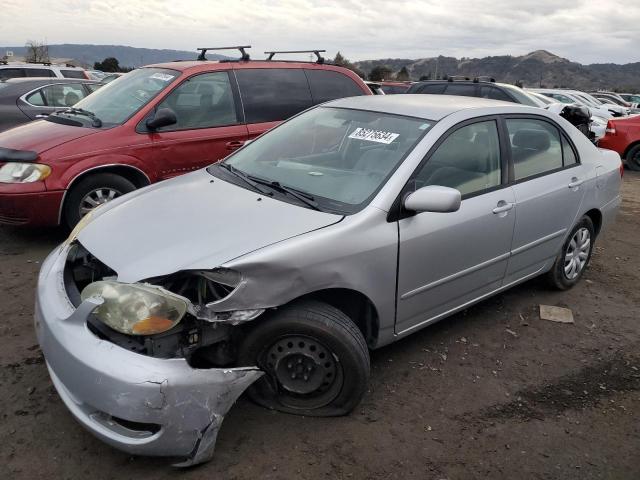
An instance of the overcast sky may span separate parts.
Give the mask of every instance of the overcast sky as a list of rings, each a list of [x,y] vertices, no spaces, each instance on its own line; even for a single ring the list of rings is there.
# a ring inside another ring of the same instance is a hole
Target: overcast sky
[[[200,0],[2,0],[0,45],[20,46],[28,40],[46,41],[50,44],[67,43],[115,44],[139,47],[193,50],[200,46],[251,44],[254,58],[262,58],[262,50],[326,48],[331,58],[338,50],[351,60],[386,58],[418,58],[442,55],[461,57],[481,57],[489,55],[518,55],[542,48],[580,63],[623,62],[640,62],[640,0],[622,2],[610,0],[454,0],[447,1],[315,0]]]

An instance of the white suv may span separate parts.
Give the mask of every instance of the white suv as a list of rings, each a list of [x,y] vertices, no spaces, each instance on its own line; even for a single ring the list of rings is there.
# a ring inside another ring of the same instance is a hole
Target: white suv
[[[79,67],[56,65],[41,63],[19,63],[0,63],[0,80],[11,78],[34,77],[69,78],[90,79],[83,68]]]

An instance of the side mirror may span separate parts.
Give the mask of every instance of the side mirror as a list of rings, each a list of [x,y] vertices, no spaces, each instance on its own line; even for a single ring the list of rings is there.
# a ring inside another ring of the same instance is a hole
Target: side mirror
[[[405,197],[403,204],[405,208],[410,211],[421,212],[441,212],[439,213],[454,212],[459,210],[461,202],[461,194],[458,190],[444,186],[430,185],[421,188],[411,193]]]
[[[177,123],[177,118],[175,113],[172,109],[168,108],[161,108],[156,111],[153,117],[147,119],[145,123],[146,127],[150,130],[156,130],[163,127],[175,124]]]

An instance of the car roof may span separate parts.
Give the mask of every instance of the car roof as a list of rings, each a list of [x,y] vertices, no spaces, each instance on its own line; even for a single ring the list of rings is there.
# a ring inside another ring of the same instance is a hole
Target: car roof
[[[32,83],[36,84],[59,83],[95,83],[97,84],[101,82],[99,81],[77,78],[70,78],[48,77],[19,77],[17,78],[12,78],[1,80],[0,83],[20,85]]]
[[[343,70],[346,68],[328,63],[323,63],[299,61],[273,60],[250,60],[246,61],[238,60],[225,60],[221,61],[213,60],[184,60],[147,65],[141,68],[164,68],[189,73],[204,71],[233,69],[236,66],[245,66],[249,65],[255,68],[325,68],[335,70]]]
[[[461,110],[497,107],[510,107],[516,110],[534,108],[508,102],[475,97],[440,95],[406,94],[399,95],[377,96],[363,96],[343,98],[326,103],[327,106],[363,110],[422,118],[437,121],[448,115]]]

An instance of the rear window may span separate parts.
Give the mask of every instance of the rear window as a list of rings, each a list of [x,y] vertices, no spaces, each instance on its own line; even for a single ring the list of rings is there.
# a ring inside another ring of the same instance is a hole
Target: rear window
[[[27,77],[55,77],[55,76],[54,72],[50,69],[44,68],[28,68],[30,69],[25,69],[25,73]]]
[[[80,70],[61,70],[61,72],[64,78],[73,78],[86,79],[84,71]]]
[[[356,83],[350,78],[342,73],[326,70],[305,70],[309,82],[313,103],[316,104],[339,98],[363,95],[364,93]]]
[[[311,94],[305,73],[302,69],[237,69],[236,74],[239,85],[247,123],[255,123],[281,121],[304,110],[312,105]]]
[[[448,84],[445,93],[446,95],[450,95],[467,96],[474,97],[476,96],[475,91],[475,85],[471,84],[472,85],[466,84],[456,84],[452,82]]]
[[[505,93],[496,87],[484,85],[480,87],[480,97],[485,98],[504,101],[513,102],[513,99]]]

